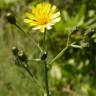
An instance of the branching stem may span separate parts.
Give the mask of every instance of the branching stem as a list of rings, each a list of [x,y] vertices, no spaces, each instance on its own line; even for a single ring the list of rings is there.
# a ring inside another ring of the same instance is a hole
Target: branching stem
[[[61,57],[68,48],[69,47],[69,43],[71,32],[69,32],[67,42],[66,47],[65,47],[53,58],[51,62],[48,63],[51,64]]]

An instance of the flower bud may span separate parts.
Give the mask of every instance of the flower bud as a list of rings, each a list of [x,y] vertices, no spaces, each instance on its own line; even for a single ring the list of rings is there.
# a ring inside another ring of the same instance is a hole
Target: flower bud
[[[21,51],[21,52],[18,53],[18,57],[20,61],[25,62],[27,62],[27,57],[25,53]]]
[[[7,13],[6,18],[8,22],[12,24],[16,24],[16,20],[15,16],[11,13]]]
[[[19,51],[17,47],[15,46],[13,46],[12,49],[13,54],[16,56],[17,56]]]
[[[41,60],[46,60],[47,56],[47,52],[43,52],[41,56]]]

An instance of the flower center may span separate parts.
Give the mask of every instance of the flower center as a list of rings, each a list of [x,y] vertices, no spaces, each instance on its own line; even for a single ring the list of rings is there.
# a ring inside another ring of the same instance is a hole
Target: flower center
[[[42,25],[49,23],[48,22],[48,18],[46,17],[42,17],[38,19],[39,24]]]

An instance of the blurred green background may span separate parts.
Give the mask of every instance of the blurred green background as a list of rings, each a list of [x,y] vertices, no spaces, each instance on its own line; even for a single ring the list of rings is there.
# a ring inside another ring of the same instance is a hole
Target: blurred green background
[[[48,62],[54,58],[66,45],[67,40],[68,36],[68,33],[71,32],[70,40],[69,43],[72,44],[65,52],[61,58],[54,62],[49,70],[49,81],[50,91],[52,95],[53,96],[96,96],[96,31],[95,33],[96,27],[96,0],[50,0],[50,4],[54,4],[57,6],[61,13],[61,18],[62,18],[60,22],[53,26],[53,28],[47,32],[47,39],[46,43],[48,52]],[[14,13],[17,20],[17,22],[40,46],[42,46],[42,37],[43,39],[42,33],[38,32],[35,32],[24,23],[24,13],[29,10],[32,6],[37,4],[41,2],[43,2],[43,0],[0,0],[0,96],[43,96],[41,88],[44,84],[44,70],[42,62],[35,62],[29,61],[28,64],[30,67],[31,73],[32,71],[34,75],[41,86],[41,87],[30,77],[28,73],[23,69],[16,66],[14,61],[14,57],[11,50],[12,46],[16,46],[21,50],[22,50],[27,54],[29,58],[39,58],[40,56],[40,52],[33,43],[23,36],[20,30],[13,25],[9,24],[6,19],[5,17],[7,13],[8,12],[12,12]]]

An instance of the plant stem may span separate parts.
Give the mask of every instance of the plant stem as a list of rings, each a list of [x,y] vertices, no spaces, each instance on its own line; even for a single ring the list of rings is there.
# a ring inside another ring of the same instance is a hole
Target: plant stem
[[[44,93],[44,90],[41,85],[38,81],[34,76],[30,70],[29,69],[28,65],[26,63],[22,63],[23,66],[22,66],[27,72],[30,76],[36,83],[42,90]]]
[[[33,61],[38,62],[42,60],[40,59],[26,59],[29,61]]]
[[[45,73],[45,78],[46,90],[47,96],[51,96],[49,95],[49,91],[48,80],[48,72],[47,63],[48,62],[44,61],[44,65]]]
[[[47,62],[45,58],[44,62],[44,66],[45,78],[45,83],[47,96],[51,96],[49,94],[49,92],[48,79],[48,73]],[[43,40],[43,52],[46,52],[46,30],[47,32],[46,28],[44,33]]]
[[[20,31],[24,33],[24,36],[27,36],[29,40],[31,40],[34,44],[40,51],[41,53],[42,51],[42,50],[38,44],[27,34],[26,33],[18,24],[15,24],[16,27],[20,30],[22,30]]]
[[[62,56],[64,52],[68,49],[68,46],[67,46],[62,50],[60,51],[58,55],[55,56],[55,58],[53,58],[51,62],[48,64],[51,64]]]
[[[69,32],[67,42],[66,47],[70,46],[69,45],[69,43],[71,32]]]
[[[69,32],[67,42],[66,47],[62,49],[59,53],[60,54],[58,54],[53,58],[51,62],[48,63],[51,64],[62,56],[64,52],[68,49],[69,45],[69,43],[71,32]]]
[[[46,49],[46,28],[43,36],[43,51],[47,50]]]

